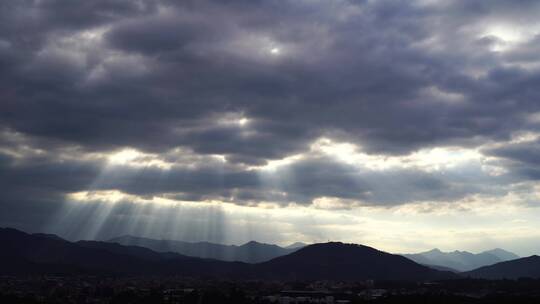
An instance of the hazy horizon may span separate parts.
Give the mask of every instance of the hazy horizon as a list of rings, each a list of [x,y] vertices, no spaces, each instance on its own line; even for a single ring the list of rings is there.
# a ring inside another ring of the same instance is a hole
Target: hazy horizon
[[[458,248],[449,249],[436,247],[431,247],[423,249],[419,248],[409,252],[393,252],[367,244],[350,241],[334,240],[331,239],[315,241],[294,241],[282,243],[277,243],[267,242],[255,239],[251,239],[234,243],[226,243],[201,239],[174,239],[163,237],[148,235],[138,235],[126,234],[114,235],[110,237],[95,238],[91,239],[85,238],[73,238],[65,237],[61,234],[55,234],[56,235],[72,242],[81,241],[97,241],[108,242],[116,238],[125,237],[127,236],[132,237],[143,238],[155,240],[177,241],[190,243],[205,242],[229,246],[230,245],[240,246],[253,241],[261,244],[276,245],[285,248],[290,245],[298,243],[302,243],[306,245],[321,243],[335,242],[357,244],[367,246],[393,254],[411,254],[422,253],[434,250],[439,250],[444,253],[449,253],[457,251],[462,252],[467,252],[477,254],[496,249],[501,249],[513,253],[517,253],[507,248],[501,247],[486,247],[485,249],[469,250]],[[50,231],[21,231],[32,234],[54,234]],[[528,255],[523,255],[517,254],[521,257],[525,257],[533,255],[538,255],[536,252]],[[14,228],[12,227],[0,227],[1,228]]]

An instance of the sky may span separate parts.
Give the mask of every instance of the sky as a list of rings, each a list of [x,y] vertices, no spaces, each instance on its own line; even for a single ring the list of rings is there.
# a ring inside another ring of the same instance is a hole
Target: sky
[[[500,246],[523,256],[540,253],[540,2],[531,0],[406,1],[342,0],[133,0],[70,1],[66,0],[0,1],[0,225],[29,231],[54,233],[69,239],[106,239],[125,234],[170,239],[238,244],[253,240],[284,245],[299,241],[308,243],[332,240],[359,243],[392,252],[415,252],[432,249],[481,251]]]

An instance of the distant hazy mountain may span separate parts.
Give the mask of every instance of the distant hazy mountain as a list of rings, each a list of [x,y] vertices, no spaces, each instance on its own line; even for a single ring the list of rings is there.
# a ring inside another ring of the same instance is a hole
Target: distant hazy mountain
[[[495,249],[489,250],[484,252],[484,253],[488,253],[494,255],[500,259],[502,261],[508,261],[518,259],[521,257],[511,252],[498,248]]]
[[[512,253],[498,248],[495,249],[476,254],[465,251],[442,252],[438,249],[434,249],[429,251],[416,254],[404,254],[402,255],[420,264],[445,267],[459,271],[467,271],[478,268],[483,266],[490,265],[504,261],[515,259],[520,257]]]
[[[308,245],[309,244],[307,244],[300,242],[296,242],[294,243],[289,245],[284,248],[291,249],[299,249],[304,247]]]
[[[250,264],[203,259],[184,256],[173,253],[158,253],[145,248],[101,242],[88,242],[84,241],[75,243],[42,235],[31,235],[14,229],[0,228],[0,243],[3,247],[0,251],[0,274],[107,274],[130,275],[175,275],[198,276],[212,276],[224,278],[240,278],[247,277],[253,272]]]
[[[534,255],[529,257],[498,263],[494,265],[482,267],[468,272],[462,273],[462,275],[475,278],[494,279],[504,279],[533,278],[540,278],[540,256]]]
[[[365,246],[352,244],[336,243],[335,242],[310,245],[288,255],[276,258],[267,262],[258,264],[260,273],[265,276],[292,279],[319,279],[352,280],[375,279],[400,280],[417,280],[453,278],[458,276],[450,272],[443,272],[423,266],[401,256],[387,253]]]
[[[114,238],[107,241],[124,245],[128,245],[145,247],[160,252],[175,252],[184,255],[195,257],[215,259],[225,261],[239,261],[249,263],[256,263],[265,261],[294,252],[294,251],[301,247],[287,248],[283,248],[276,245],[260,243],[253,241],[247,243],[240,246],[232,245],[225,245],[206,242],[189,242],[169,240],[158,240],[147,238],[128,236]]]
[[[44,235],[32,235],[13,229],[0,229],[0,243],[3,247],[0,251],[0,275],[11,274],[102,274],[125,275],[168,275],[228,279],[275,279],[279,280],[302,279],[324,280],[328,279],[341,280],[383,279],[388,280],[419,280],[453,278],[455,274],[435,270],[418,264],[401,256],[390,254],[365,246],[336,243],[314,244],[303,248],[294,253],[259,264],[251,264],[239,262],[228,262],[190,257],[174,253],[162,253],[135,246],[125,246],[113,243],[90,241],[72,242]],[[246,246],[258,246],[255,242]]]

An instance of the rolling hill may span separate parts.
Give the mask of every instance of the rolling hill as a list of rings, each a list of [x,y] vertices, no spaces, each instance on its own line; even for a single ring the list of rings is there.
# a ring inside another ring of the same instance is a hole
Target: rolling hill
[[[442,252],[441,250],[435,249],[425,252],[414,254],[404,254],[402,255],[420,264],[433,266],[435,268],[445,267],[450,269],[454,269],[461,272],[468,271],[484,266],[495,264],[500,262],[519,258],[519,256],[505,250],[497,248],[492,250],[475,254],[465,251]]]
[[[225,261],[239,261],[249,263],[257,263],[267,261],[274,258],[288,254],[294,251],[301,247],[288,248],[284,248],[271,244],[266,244],[253,241],[247,243],[239,246],[235,245],[225,245],[206,242],[189,242],[170,240],[158,240],[154,239],[130,236],[122,236],[108,240],[108,242],[113,242],[118,244],[144,247],[159,252],[175,252],[180,254],[194,257],[215,259]]]
[[[260,264],[258,269],[264,277],[271,277],[293,279],[317,279],[322,278],[340,280],[357,280],[372,279],[395,280],[423,280],[456,278],[455,273],[439,271],[418,264],[404,257],[383,252],[370,247],[359,245],[334,242],[310,245],[288,255],[276,258],[270,261]]]
[[[473,278],[494,279],[507,279],[530,278],[540,278],[540,256],[534,255],[529,257],[508,261],[502,262],[492,265],[483,267],[467,272],[462,273],[463,276],[468,276]]]
[[[242,277],[248,275],[249,264],[194,258],[173,253],[158,253],[142,247],[127,246],[111,243],[87,241],[73,242],[41,235],[31,235],[11,228],[1,228],[0,233],[0,243],[4,244],[0,256],[0,273],[5,274],[49,274],[53,273],[70,274],[107,274],[130,275],[203,275],[231,277]]]
[[[0,274],[103,274],[126,275],[165,275],[207,277],[226,279],[257,279],[290,280],[310,279],[317,280],[421,280],[444,279],[457,277],[454,273],[438,271],[418,264],[401,256],[386,253],[367,246],[338,243],[326,243],[310,245],[290,254],[261,263],[253,264],[238,262],[229,262],[191,257],[170,252],[163,253],[136,246],[125,246],[115,243],[88,241],[71,242],[50,236],[28,234],[14,229],[5,228],[0,230],[0,243],[4,244],[0,256]]]

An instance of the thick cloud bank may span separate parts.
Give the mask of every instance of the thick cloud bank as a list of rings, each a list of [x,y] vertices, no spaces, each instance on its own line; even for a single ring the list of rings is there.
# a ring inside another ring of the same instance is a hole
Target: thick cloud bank
[[[37,228],[72,199],[92,201],[90,193],[99,193],[100,200],[113,200],[110,193],[122,193],[123,197],[145,199],[154,197],[177,201],[229,203],[252,206],[323,206],[329,209],[347,209],[359,206],[395,206],[427,202],[435,206],[479,197],[515,197],[515,202],[535,207],[535,183],[540,177],[539,143],[540,128],[540,4],[536,1],[273,1],[75,1],[31,0],[0,2],[0,184],[0,224]]]

